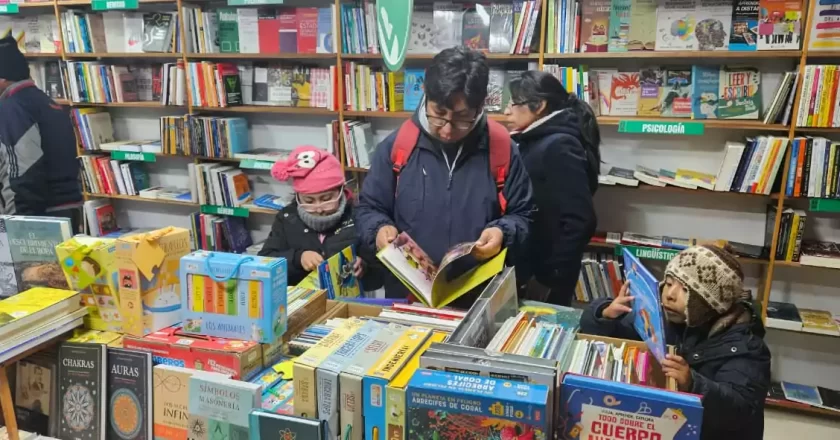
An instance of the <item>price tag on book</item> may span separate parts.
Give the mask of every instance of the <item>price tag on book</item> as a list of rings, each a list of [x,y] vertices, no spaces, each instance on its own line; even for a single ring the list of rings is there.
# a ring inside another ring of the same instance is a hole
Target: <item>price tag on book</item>
[[[675,257],[679,252],[679,250],[656,248],[650,247],[628,246],[616,246],[615,253],[618,257],[622,255],[622,248],[626,249],[635,256],[641,259],[647,259],[663,261],[669,261]]]
[[[135,161],[146,162],[156,162],[156,156],[152,153],[131,152],[123,151],[112,151],[111,158],[115,160]]]
[[[649,121],[627,120],[621,120],[619,123],[619,133],[644,134],[681,135],[704,135],[704,124],[700,122],[681,122]]]
[[[259,5],[282,4],[285,2],[282,0],[228,0],[227,3],[228,6],[238,6]]]
[[[237,207],[231,207],[211,205],[202,205],[200,209],[201,213],[206,214],[217,215],[221,215],[241,217],[249,217],[249,212],[247,208]]]
[[[18,14],[19,12],[19,8],[18,4],[2,4],[4,5],[0,5],[0,14]]]
[[[247,159],[240,162],[240,168],[247,169],[266,170],[270,170],[274,163],[272,162]]]
[[[812,198],[810,201],[810,210],[814,212],[821,212],[840,213],[840,199],[830,199]]]
[[[92,0],[91,5],[93,11],[117,10],[138,9],[138,0]]]

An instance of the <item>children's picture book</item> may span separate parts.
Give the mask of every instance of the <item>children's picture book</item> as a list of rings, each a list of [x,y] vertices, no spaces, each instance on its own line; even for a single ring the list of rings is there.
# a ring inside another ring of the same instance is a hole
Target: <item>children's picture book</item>
[[[471,255],[475,242],[462,243],[454,246],[444,255],[438,266],[434,262],[407,233],[401,232],[392,243],[381,250],[377,256],[411,292],[427,306],[438,308],[445,306],[493,276],[503,269],[507,249],[480,265]]]
[[[354,269],[354,265],[356,258],[355,246],[348,246],[340,252],[319,264],[317,271],[319,280],[319,288],[328,291],[328,299],[334,299],[339,297],[352,298],[356,298],[362,296],[363,291],[360,280],[355,276]]]
[[[803,4],[802,0],[760,0],[757,50],[795,50],[800,49],[800,40],[802,24],[802,14]]]
[[[718,66],[693,65],[692,70],[693,87],[692,96],[692,119],[717,119],[717,112],[719,87],[720,71]]]
[[[731,29],[729,37],[729,51],[753,51],[757,49],[758,31],[759,0],[734,0],[731,21]]]
[[[666,350],[664,317],[660,303],[658,281],[630,250],[623,248],[625,279],[630,282],[629,292],[634,298],[632,303],[634,328],[656,358],[660,363],[665,358]]]
[[[690,117],[692,100],[691,94],[692,86],[692,77],[691,70],[683,69],[666,70],[664,85],[662,93],[660,95],[662,102],[660,108],[662,117]]]
[[[720,78],[719,88],[718,117],[722,119],[758,119],[761,107],[761,75],[757,68],[750,67],[722,67],[719,72]]]
[[[562,381],[560,401],[560,416],[563,432],[558,433],[560,438],[572,440],[635,438],[639,439],[684,440],[701,439],[703,409],[700,396],[663,390],[645,386],[628,384],[573,374],[566,374]]]
[[[697,24],[695,28],[695,38],[697,41],[698,49],[702,51],[727,50],[730,42],[729,35],[731,28],[733,5],[733,0],[697,0]]]
[[[611,4],[611,0],[589,0],[581,3],[582,12],[581,17],[582,22],[580,39],[581,43],[581,52],[607,52],[608,48]]]
[[[697,41],[695,37],[696,19],[696,0],[662,0],[658,3],[655,50],[660,51],[672,51],[697,50]]]

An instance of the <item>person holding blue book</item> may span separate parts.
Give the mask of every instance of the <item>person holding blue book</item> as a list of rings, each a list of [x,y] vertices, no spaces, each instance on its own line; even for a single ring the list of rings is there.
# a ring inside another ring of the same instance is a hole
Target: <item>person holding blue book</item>
[[[270,234],[259,253],[260,256],[281,257],[287,259],[288,285],[293,286],[298,284],[311,272],[315,271],[322,262],[349,246],[358,244],[358,236],[352,213],[353,209],[353,196],[345,186],[345,177],[340,163],[336,157],[328,152],[313,146],[301,146],[292,151],[288,159],[276,161],[271,171],[273,177],[280,181],[292,180],[292,187],[295,192],[295,200],[276,215]],[[375,269],[379,264],[374,255],[362,255],[353,264],[355,276],[361,279],[363,288],[373,291],[381,286],[381,272]]]
[[[666,267],[665,278],[660,284],[661,307],[666,317],[666,342],[677,347],[677,355],[668,354],[661,363],[665,375],[676,380],[680,391],[701,395],[704,409],[701,437],[707,439],[759,440],[763,438],[764,420],[764,403],[770,383],[771,354],[763,339],[765,332],[760,316],[751,301],[750,292],[743,289],[743,272],[736,258],[727,250],[711,245],[690,247],[679,253]],[[581,318],[581,332],[625,339],[641,339],[634,329],[633,296],[629,295],[630,283],[625,283],[617,298],[594,301]]]

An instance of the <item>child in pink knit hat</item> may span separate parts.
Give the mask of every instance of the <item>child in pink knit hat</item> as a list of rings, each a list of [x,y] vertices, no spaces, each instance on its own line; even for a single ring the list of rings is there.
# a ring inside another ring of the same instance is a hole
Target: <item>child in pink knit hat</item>
[[[313,146],[301,146],[292,151],[287,159],[276,161],[271,170],[272,177],[280,181],[291,181],[296,201],[278,213],[269,236],[259,254],[263,256],[282,257],[287,260],[289,286],[297,285],[324,260],[338,253],[348,246],[357,244],[358,238],[352,215],[353,208],[349,190],[345,189],[345,179],[341,164],[336,157],[324,150]],[[370,273],[366,274],[364,261],[371,263],[375,261],[375,255],[358,257],[354,264],[354,270],[357,277],[365,276],[362,284],[368,290],[378,287]]]

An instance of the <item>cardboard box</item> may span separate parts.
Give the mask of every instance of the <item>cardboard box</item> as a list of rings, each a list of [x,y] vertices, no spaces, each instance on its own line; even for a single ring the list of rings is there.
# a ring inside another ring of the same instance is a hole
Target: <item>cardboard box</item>
[[[662,371],[661,367],[651,352],[649,366],[649,375],[651,382],[655,387],[673,391],[678,391],[677,383],[674,379],[666,377]],[[624,343],[627,348],[633,347],[637,348],[640,352],[650,352],[645,342],[641,341],[620,339],[587,334],[577,333],[576,340],[582,340],[599,341],[613,344],[617,347]],[[676,350],[674,346],[666,346],[666,350],[671,354],[675,354]]]
[[[317,319],[314,323],[323,323],[330,319],[335,318],[366,317],[378,317],[382,309],[381,307],[351,302],[346,302],[334,300],[327,300],[327,309],[326,313]]]
[[[314,346],[295,359],[293,375],[295,393],[294,398],[294,410],[296,416],[312,418],[317,417],[317,397],[316,368],[339,347],[356,333],[355,332],[367,322],[359,319],[349,319],[342,326],[335,329],[328,335],[322,339]]]
[[[273,343],[285,333],[287,328],[287,273],[286,260],[282,258],[257,257],[221,252],[196,251],[182,258],[180,268],[183,329],[187,333],[267,343]]]
[[[425,327],[413,326],[406,331],[387,353],[380,357],[379,362],[369,369],[363,380],[365,440],[385,440],[386,414],[385,388],[397,375],[408,362],[416,351],[425,343],[432,333],[431,329]]]
[[[82,298],[82,302],[88,309],[88,314],[84,319],[86,327],[95,330],[110,332],[123,332],[123,327],[118,286],[118,267],[116,255],[116,240],[112,239],[83,236],[76,236],[56,246],[56,256],[71,290],[80,291]]]
[[[402,370],[390,383],[386,388],[385,392],[386,408],[386,440],[403,440],[407,439],[406,425],[406,388],[410,380],[420,365],[420,357],[432,343],[437,343],[442,342],[448,337],[448,333],[444,332],[435,331],[417,352],[413,355],[408,363],[404,366]]]
[[[190,251],[190,232],[185,228],[167,227],[153,231],[120,237],[116,244],[120,306],[124,322],[123,331],[127,334],[140,337],[179,323],[181,319],[181,289],[179,275],[180,259]]]
[[[261,371],[263,366],[262,359],[261,347],[258,343],[251,341],[239,341],[220,338],[204,337],[184,334],[178,326],[172,326],[155,332],[144,337],[126,335],[123,341],[124,348],[152,352],[154,364],[163,364],[214,372],[227,375],[237,380],[249,380]]]
[[[288,328],[282,339],[286,343],[302,332],[311,325],[317,322],[328,310],[327,292],[323,290],[318,290],[313,297],[309,299],[305,305],[299,309],[291,313],[288,318]],[[334,307],[338,307],[337,303]]]

